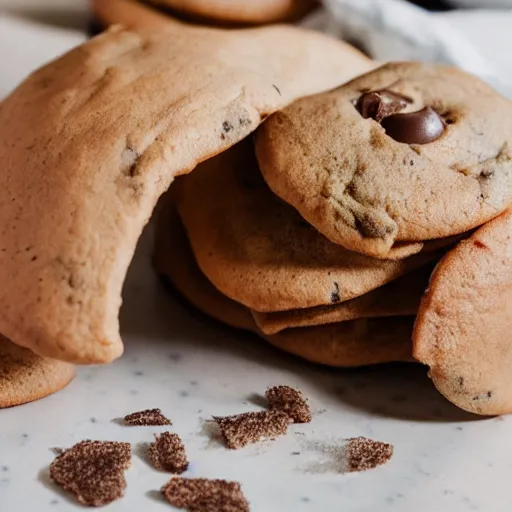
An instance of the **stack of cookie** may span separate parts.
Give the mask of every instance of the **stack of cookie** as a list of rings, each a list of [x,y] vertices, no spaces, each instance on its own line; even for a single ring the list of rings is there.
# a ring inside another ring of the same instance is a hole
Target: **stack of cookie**
[[[460,239],[466,238],[473,229],[502,213],[512,204],[512,174],[510,148],[512,144],[512,117],[503,117],[504,130],[494,130],[491,117],[499,112],[511,111],[511,105],[478,80],[456,70],[413,63],[389,64],[330,92],[308,97],[271,116],[258,130],[254,139],[248,139],[198,167],[194,173],[178,179],[165,201],[156,235],[155,266],[188,300],[207,313],[229,325],[253,331],[276,346],[313,361],[335,366],[356,366],[395,361],[411,361],[413,354],[412,335],[415,318],[435,263]]]

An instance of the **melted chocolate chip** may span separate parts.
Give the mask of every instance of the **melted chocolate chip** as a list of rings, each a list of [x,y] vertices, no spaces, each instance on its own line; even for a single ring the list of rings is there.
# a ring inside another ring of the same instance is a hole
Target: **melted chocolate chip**
[[[398,142],[409,144],[427,144],[433,142],[441,137],[445,130],[445,125],[441,117],[432,107],[427,107],[417,112],[402,114],[395,114],[385,118],[381,123],[389,136]]]
[[[380,122],[387,117],[402,111],[411,102],[410,98],[401,95],[388,90],[378,90],[364,93],[359,99],[356,104],[356,107],[364,119],[372,118],[378,122]]]

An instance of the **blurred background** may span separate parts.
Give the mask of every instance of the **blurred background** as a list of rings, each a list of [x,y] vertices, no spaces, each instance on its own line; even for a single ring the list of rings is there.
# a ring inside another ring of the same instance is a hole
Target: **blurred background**
[[[316,9],[297,22],[350,41],[377,60],[421,60],[441,62],[458,66],[482,77],[503,93],[512,96],[512,0],[322,0]],[[88,0],[0,0],[0,65],[3,71],[0,80],[0,98],[4,96],[33,69],[85,40],[92,18]]]

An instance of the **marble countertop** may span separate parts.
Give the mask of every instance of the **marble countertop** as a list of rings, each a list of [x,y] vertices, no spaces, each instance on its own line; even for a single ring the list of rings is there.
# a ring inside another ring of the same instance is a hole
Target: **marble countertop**
[[[54,486],[48,478],[48,466],[54,456],[50,448],[70,446],[83,439],[120,440],[134,443],[133,467],[127,472],[128,487],[125,498],[106,508],[113,511],[170,509],[157,492],[169,477],[147,466],[140,446],[163,428],[126,428],[112,420],[139,409],[159,407],[174,421],[171,430],[181,435],[190,455],[191,467],[186,475],[240,480],[254,511],[391,511],[400,512],[441,510],[455,512],[477,511],[492,512],[511,510],[508,485],[512,472],[512,417],[480,419],[455,409],[434,390],[424,368],[407,365],[348,371],[339,371],[311,365],[276,351],[254,337],[223,328],[179,304],[161,287],[150,266],[151,234],[149,229],[142,238],[126,284],[121,319],[127,354],[109,367],[80,367],[78,377],[65,391],[38,402],[0,412],[0,511],[33,510],[40,512],[73,510],[79,508]],[[234,451],[226,450],[205,421],[212,415],[224,415],[261,409],[261,395],[267,386],[281,384],[296,386],[310,398],[314,414],[312,424],[293,426],[286,437]],[[366,473],[340,475],[337,451],[343,439],[361,435],[395,444],[395,454],[390,464]]]
[[[130,441],[134,447],[133,467],[126,473],[128,484],[126,496],[105,509],[113,512],[143,510],[149,512],[170,509],[157,492],[169,477],[152,469],[145,461],[140,444],[150,441],[161,428],[126,428],[112,420],[144,408],[160,407],[173,421],[172,431],[181,434],[192,462],[186,475],[239,480],[255,512],[319,511],[328,512],[398,512],[467,511],[500,512],[511,511],[509,483],[512,476],[512,421],[510,417],[479,419],[455,408],[436,392],[422,367],[403,365],[360,370],[340,371],[311,365],[277,351],[251,336],[223,328],[186,308],[168,295],[150,270],[151,228],[142,238],[127,279],[121,316],[122,334],[127,346],[125,356],[108,367],[80,367],[77,378],[67,389],[44,400],[16,408],[0,411],[0,512],[29,511],[72,511],[80,508],[49,481],[48,466],[54,457],[52,447],[68,447],[83,439]],[[315,414],[311,424],[292,426],[288,435],[273,442],[266,442],[237,451],[228,451],[217,439],[206,421],[209,417],[261,409],[262,395],[267,386],[281,384],[296,386],[309,397]],[[340,475],[338,449],[343,439],[360,435],[395,444],[395,454],[390,464],[367,473]],[[0,96],[9,90],[30,68],[60,52],[62,44],[73,44],[83,38],[65,29],[42,48],[36,37],[22,52],[24,57],[11,66],[1,66]],[[84,10],[84,2],[55,1],[77,11]],[[0,15],[0,42],[5,36]],[[25,21],[19,18],[20,30],[26,30]],[[9,3],[20,7],[25,1]],[[9,2],[0,0],[0,8]]]

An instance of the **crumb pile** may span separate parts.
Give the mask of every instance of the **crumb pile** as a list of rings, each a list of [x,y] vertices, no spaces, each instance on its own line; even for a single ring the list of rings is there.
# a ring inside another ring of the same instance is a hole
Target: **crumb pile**
[[[130,414],[124,417],[124,423],[129,426],[165,426],[173,424],[170,420],[163,415],[160,409],[156,408],[157,409],[150,409]]]
[[[131,466],[131,448],[129,443],[96,441],[81,441],[59,455],[50,466],[50,476],[56,483],[75,496],[80,503],[90,506],[103,506],[123,496],[127,484],[123,472]]]
[[[268,405],[270,410],[279,410],[287,414],[292,419],[294,423],[309,423],[312,419],[311,411],[307,400],[301,392],[289,386],[274,386],[266,390],[266,396],[268,400]]]
[[[387,463],[391,458],[393,454],[393,446],[389,444],[372,440],[364,437],[350,438],[346,447],[346,460],[348,472],[359,472],[373,469]]]
[[[240,484],[223,480],[197,479],[188,479],[176,477],[171,479],[162,489],[162,493],[167,500],[172,506],[194,512],[249,512],[249,504],[243,493]]]
[[[277,410],[245,413],[233,416],[223,417],[214,417],[214,419],[220,427],[221,433],[229,449],[239,449],[249,444],[257,442],[266,439],[274,439],[281,435],[285,434],[291,421],[289,416],[284,412]]]
[[[148,456],[152,464],[156,469],[173,473],[180,474],[187,470],[189,464],[184,444],[179,436],[173,433],[165,432],[160,435],[155,435],[155,441],[150,446],[148,450]]]

